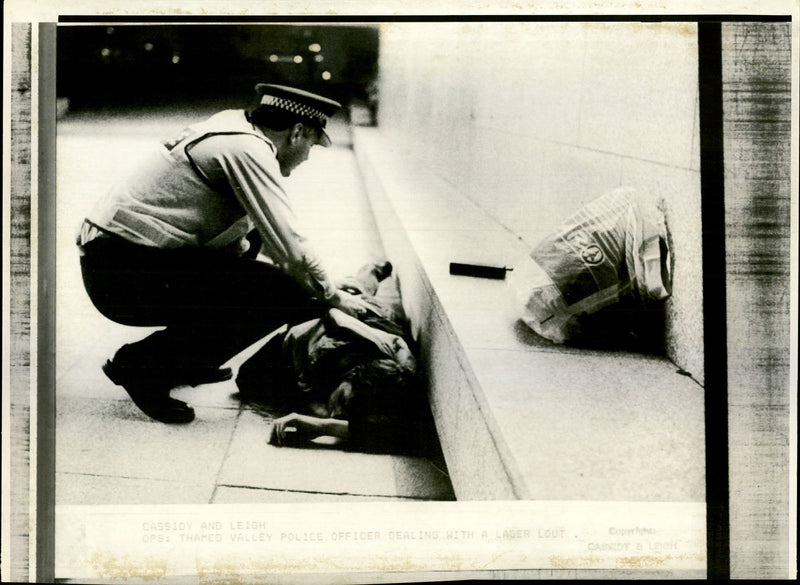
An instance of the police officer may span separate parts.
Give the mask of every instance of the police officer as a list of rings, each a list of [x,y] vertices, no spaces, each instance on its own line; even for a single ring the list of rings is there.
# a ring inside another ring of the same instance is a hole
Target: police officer
[[[369,307],[360,299],[338,288],[304,237],[297,231],[291,205],[281,180],[307,159],[313,145],[328,146],[332,143],[325,131],[327,120],[341,105],[333,100],[295,88],[269,84],[257,84],[257,105],[249,110],[225,110],[161,143],[132,173],[117,183],[85,218],[78,235],[83,281],[91,301],[106,318],[130,326],[165,326],[140,341],[122,346],[103,368],[108,378],[125,389],[137,406],[150,417],[166,423],[188,423],[195,418],[190,405],[170,397],[170,390],[179,385],[195,385],[229,379],[233,373],[220,365],[282,324],[297,323],[317,317],[333,306],[353,316],[364,316]],[[257,233],[261,254],[251,245]]]

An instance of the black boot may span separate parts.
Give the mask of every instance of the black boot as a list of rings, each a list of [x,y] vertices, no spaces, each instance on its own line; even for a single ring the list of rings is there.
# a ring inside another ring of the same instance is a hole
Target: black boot
[[[171,387],[170,382],[158,381],[153,377],[144,375],[139,371],[128,368],[119,367],[110,359],[102,366],[103,371],[112,382],[123,387],[140,410],[152,418],[165,423],[187,423],[194,420],[194,409],[184,402],[171,398],[169,394]]]
[[[195,419],[194,409],[185,402],[169,397],[170,389],[181,383],[193,386],[226,380],[232,377],[231,369],[204,368],[186,369],[180,377],[162,372],[160,374],[146,373],[143,368],[121,366],[114,360],[110,360],[101,368],[111,381],[123,387],[140,410],[152,418],[165,423],[188,423]]]

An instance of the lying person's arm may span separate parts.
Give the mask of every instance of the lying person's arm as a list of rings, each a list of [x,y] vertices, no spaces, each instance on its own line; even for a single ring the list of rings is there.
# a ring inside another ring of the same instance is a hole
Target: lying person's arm
[[[330,436],[344,440],[348,440],[350,435],[348,421],[330,418],[322,418],[306,415],[292,413],[274,420],[269,440],[272,445],[281,446],[293,443],[309,441],[322,436]]]
[[[370,451],[387,452],[415,439],[406,435],[413,429],[402,425],[398,416],[376,416],[357,420],[352,428],[348,421],[330,418],[322,418],[294,413],[274,420],[269,440],[269,443],[276,446],[291,446],[310,442],[319,437],[328,436],[336,438],[344,442],[353,443],[356,447]]]
[[[383,355],[397,362],[402,367],[412,370],[417,366],[406,342],[400,336],[391,334],[364,323],[337,309],[330,309],[323,318],[326,329],[331,336],[340,336],[347,333],[357,338],[370,343]]]

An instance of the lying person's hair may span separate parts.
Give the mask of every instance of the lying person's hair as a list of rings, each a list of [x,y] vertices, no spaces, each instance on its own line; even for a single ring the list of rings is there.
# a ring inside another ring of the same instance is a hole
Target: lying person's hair
[[[329,405],[330,417],[349,420],[350,442],[359,449],[379,451],[393,450],[413,441],[408,425],[414,423],[414,413],[419,410],[419,398],[416,394],[415,385],[417,381],[414,371],[402,367],[392,359],[376,359],[357,366],[350,370],[343,380],[330,396]]]
[[[335,390],[331,393],[328,406],[331,418],[352,418],[354,414],[392,413],[396,411],[398,404],[402,404],[403,399],[414,378],[413,371],[403,368],[394,360],[385,358],[373,360],[357,365],[348,372]]]

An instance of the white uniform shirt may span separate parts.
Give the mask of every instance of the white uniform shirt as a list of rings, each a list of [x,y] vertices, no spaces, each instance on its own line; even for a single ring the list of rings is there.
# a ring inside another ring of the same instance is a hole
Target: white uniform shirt
[[[318,296],[328,299],[336,292],[335,285],[307,241],[295,228],[296,221],[288,198],[280,182],[281,175],[275,145],[247,120],[243,110],[228,110],[190,127],[174,138],[163,143],[124,180],[118,183],[96,207],[87,218],[102,228],[140,245],[168,248],[199,246],[214,248],[230,248],[239,253],[246,251],[248,243],[245,236],[254,227],[258,229],[264,244],[262,251],[272,261]]]

